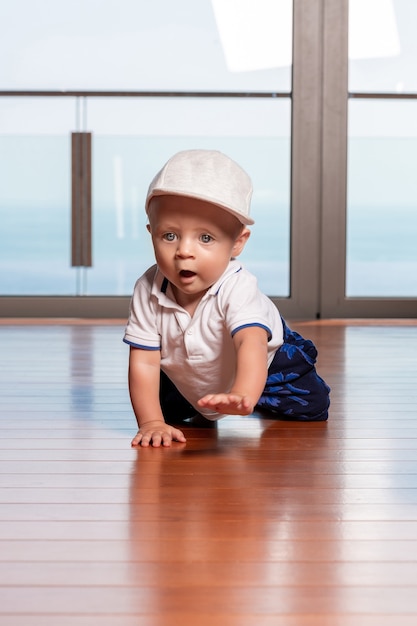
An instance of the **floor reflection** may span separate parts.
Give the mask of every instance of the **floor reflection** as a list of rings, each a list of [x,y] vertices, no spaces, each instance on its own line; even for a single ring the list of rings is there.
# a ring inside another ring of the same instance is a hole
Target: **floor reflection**
[[[227,589],[230,606],[239,605],[243,591],[249,597],[262,587],[286,588],[290,583],[309,586],[316,583],[312,565],[306,567],[302,537],[307,519],[310,524],[320,523],[320,509],[313,499],[317,481],[323,482],[320,450],[325,455],[329,443],[327,423],[299,424],[254,418],[227,418],[215,429],[189,430],[187,444],[177,444],[168,449],[139,448],[130,484],[130,533],[132,553],[132,580],[137,587],[151,586],[154,599],[162,611],[173,610],[173,589],[201,590],[206,584]],[[316,452],[307,463],[301,459],[309,449]],[[288,611],[294,611],[292,594],[287,597]]]

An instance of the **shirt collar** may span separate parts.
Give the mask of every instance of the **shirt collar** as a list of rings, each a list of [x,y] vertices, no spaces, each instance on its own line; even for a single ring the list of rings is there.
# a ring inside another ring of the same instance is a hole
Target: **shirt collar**
[[[232,259],[229,264],[225,271],[219,279],[212,286],[208,291],[211,295],[217,295],[220,290],[223,283],[232,275],[240,271],[242,267],[241,263],[235,259]]]

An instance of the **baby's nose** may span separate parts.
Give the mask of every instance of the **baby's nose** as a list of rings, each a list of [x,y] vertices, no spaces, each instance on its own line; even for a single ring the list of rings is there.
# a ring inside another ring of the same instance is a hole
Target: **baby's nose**
[[[177,251],[177,255],[182,257],[186,257],[193,256],[193,245],[189,238],[180,238],[178,241]]]

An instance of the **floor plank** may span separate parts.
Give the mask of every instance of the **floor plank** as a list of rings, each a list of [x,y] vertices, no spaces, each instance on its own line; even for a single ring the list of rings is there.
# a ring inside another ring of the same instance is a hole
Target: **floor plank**
[[[126,384],[127,350],[121,341],[123,322],[119,320],[4,320],[0,320],[0,624],[6,626],[93,626],[209,626],[415,626],[417,616],[417,320],[327,320],[296,322],[292,327],[314,340],[319,349],[319,371],[332,387],[331,415],[328,424],[302,424],[273,420],[264,415],[227,418],[211,429],[185,428],[188,443],[165,449],[130,449],[130,439],[135,430]]]

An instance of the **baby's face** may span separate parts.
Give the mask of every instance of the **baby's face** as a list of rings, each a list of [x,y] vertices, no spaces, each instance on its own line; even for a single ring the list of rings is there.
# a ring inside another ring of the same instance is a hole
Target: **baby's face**
[[[177,302],[182,306],[193,310],[205,293],[220,277],[226,269],[231,258],[238,255],[242,251],[250,232],[233,216],[226,211],[210,203],[182,196],[156,196],[151,201],[149,212],[150,221],[149,228],[152,238],[157,263],[161,272],[171,283]]]

